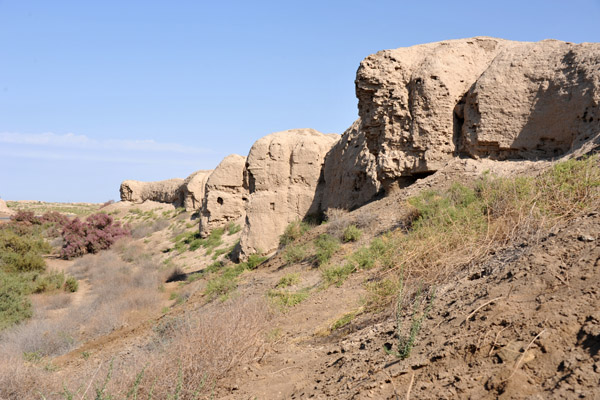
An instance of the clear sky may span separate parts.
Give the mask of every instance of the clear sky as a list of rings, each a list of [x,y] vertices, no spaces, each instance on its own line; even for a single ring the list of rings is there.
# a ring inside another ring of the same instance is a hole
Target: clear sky
[[[118,187],[124,179],[159,180],[177,177],[184,178],[197,169],[213,169],[228,153],[246,154],[254,141],[267,134],[286,129],[310,127],[326,133],[341,133],[358,117],[353,79],[360,60],[378,50],[481,35],[528,41],[551,38],[574,42],[600,42],[600,0],[576,1],[438,1],[248,1],[121,1],[0,0],[0,197],[6,200],[82,201],[99,202],[119,198]]]

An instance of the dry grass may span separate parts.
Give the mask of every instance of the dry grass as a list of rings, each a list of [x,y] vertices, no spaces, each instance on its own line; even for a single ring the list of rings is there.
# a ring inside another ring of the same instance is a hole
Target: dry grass
[[[520,243],[524,240],[537,241],[557,224],[597,209],[600,202],[600,170],[597,156],[578,161],[572,160],[557,164],[549,170],[536,177],[501,178],[485,175],[471,186],[455,185],[445,191],[426,191],[408,201],[407,207],[415,210],[413,219],[406,224],[409,229],[399,229],[380,239],[382,245],[378,254],[372,254],[376,265],[383,267],[380,276],[399,275],[405,283],[420,282],[431,284],[445,281],[464,265],[480,264],[500,249]]]
[[[40,295],[34,298],[34,315],[31,320],[2,332],[0,339],[0,364],[5,364],[14,359],[23,359],[24,353],[35,354],[41,357],[50,357],[64,354],[83,342],[108,333],[124,325],[136,322],[158,309],[161,298],[159,291],[158,265],[150,261],[136,265],[125,263],[114,251],[107,251],[96,255],[88,255],[78,260],[72,267],[70,273],[80,280],[89,282],[90,291],[76,303],[71,300],[77,293],[46,295]],[[6,395],[0,388],[0,398]],[[11,379],[9,376],[1,379]]]
[[[216,383],[235,367],[259,360],[264,354],[267,343],[266,333],[270,316],[264,300],[235,299],[195,313],[188,313],[178,317],[164,317],[154,329],[155,335],[152,343],[136,351],[126,359],[118,358],[113,360],[112,373],[105,390],[106,398],[126,398],[128,393],[135,392],[139,398],[155,398],[159,399],[176,398],[182,399],[209,398]],[[92,364],[76,376],[71,376],[64,382],[68,391],[74,394],[74,398],[95,399],[95,389],[101,387],[110,370],[110,362],[107,358],[98,369],[97,364]],[[44,377],[43,392],[47,398],[63,390],[62,383],[47,381],[51,376],[38,376],[37,380]],[[82,396],[87,386],[91,388],[86,395]]]
[[[134,239],[138,239],[150,236],[151,235],[156,232],[166,229],[170,224],[169,220],[162,218],[152,221],[145,221],[134,226],[131,231],[131,235]]]

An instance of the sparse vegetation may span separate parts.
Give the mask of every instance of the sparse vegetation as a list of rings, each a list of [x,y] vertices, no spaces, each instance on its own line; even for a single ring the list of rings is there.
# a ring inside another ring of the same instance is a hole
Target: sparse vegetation
[[[276,286],[278,288],[283,288],[291,286],[296,285],[300,282],[300,274],[298,273],[290,273],[285,275],[281,278]]]
[[[73,277],[68,277],[65,282],[64,287],[67,292],[73,293],[77,291],[79,287],[79,285],[78,280]]]
[[[331,330],[334,331],[343,327],[347,325],[355,319],[359,312],[360,311],[356,310],[345,314],[334,322],[331,327]]]
[[[232,254],[236,247],[238,242],[236,242],[228,247],[214,250],[212,257],[213,260],[215,260],[222,255],[226,254],[229,258],[231,254]]]
[[[231,222],[227,224],[226,228],[228,235],[232,235],[238,232],[242,229],[240,225],[235,223],[236,222]]]
[[[202,247],[206,250],[206,254],[209,254],[223,243],[222,236],[224,233],[224,228],[218,228],[211,231],[208,237],[203,239],[201,237],[199,232],[186,232],[178,234],[173,240],[175,243],[174,248],[179,254],[187,250],[191,251],[195,251]]]
[[[248,258],[248,259],[245,263],[247,269],[251,270],[255,269],[262,263],[267,260],[267,257],[265,257],[259,254],[251,254]]]
[[[435,291],[415,288],[417,282],[427,289],[450,275],[455,267],[482,260],[497,249],[535,235],[546,228],[597,208],[600,183],[596,157],[562,164],[536,178],[498,178],[488,174],[471,185],[452,185],[449,189],[424,192],[408,200],[403,206],[410,209],[401,228],[372,240],[363,246],[339,243],[362,240],[371,230],[357,225],[347,225],[340,235],[324,234],[309,243],[293,243],[305,233],[298,222],[294,233],[288,232],[281,258],[288,263],[317,259],[324,285],[343,285],[351,274],[366,269],[364,307],[320,322],[332,331],[346,327],[362,313],[382,310],[395,301],[396,337],[385,350],[401,359],[411,357],[435,301]],[[206,301],[220,299],[222,303],[181,307],[175,312],[166,306],[160,323],[173,320],[154,330],[151,342],[135,349],[135,368],[119,360],[111,368],[106,361],[98,371],[96,364],[100,354],[78,353],[79,363],[93,357],[94,369],[65,380],[64,396],[69,393],[79,399],[90,382],[88,397],[98,393],[99,398],[148,398],[189,397],[210,398],[213,385],[236,364],[262,359],[268,329],[275,332],[264,303],[248,307],[246,284],[253,285],[253,278],[244,283],[244,295],[232,296],[245,271],[257,268],[266,259],[257,254],[244,263],[234,264],[216,261],[198,272],[182,275],[186,282],[207,279],[187,287],[181,282],[170,299],[179,304],[187,300],[186,289],[204,289]],[[134,265],[123,262],[114,250],[81,257],[74,266],[73,277],[46,271],[45,266],[23,259],[23,264],[11,263],[7,252],[0,251],[0,329],[32,315],[32,305],[28,295],[37,291],[58,293],[31,296],[36,315],[52,311],[59,316],[65,308],[69,316],[54,322],[33,318],[30,322],[2,332],[0,342],[3,364],[26,361],[22,381],[33,382],[55,368],[48,360],[49,356],[63,354],[85,341],[158,313],[173,287],[165,284],[167,294],[161,294],[158,289],[166,274],[186,256],[185,264],[202,269],[200,262],[189,264],[192,259],[206,261],[197,254],[169,254],[164,266],[155,262],[150,255],[121,255]],[[262,299],[287,312],[310,296],[309,288],[300,289],[301,275],[297,272],[283,275]],[[216,258],[232,250],[222,244],[223,234],[232,234],[229,226],[203,240],[195,233],[184,232],[176,238],[173,248],[185,251],[206,248]],[[34,254],[48,250],[44,241],[29,247],[18,244],[44,231],[45,224],[62,224],[57,220],[38,223],[23,215],[19,227],[5,234],[5,225],[0,226],[0,239],[6,235],[17,248],[35,248]],[[77,278],[85,280],[78,296],[69,295],[70,287],[79,285]],[[129,246],[138,254],[146,248],[139,239]],[[314,282],[314,270],[307,270],[303,287]],[[359,329],[372,316],[365,316],[351,328]],[[282,264],[277,258],[268,263],[274,270]],[[61,390],[53,387],[43,395],[54,396]],[[386,323],[391,336],[391,320]],[[8,389],[0,388],[3,396]]]
[[[402,287],[398,293],[396,312],[397,338],[397,348],[395,351],[390,348],[384,349],[390,354],[392,354],[401,359],[405,359],[409,357],[412,350],[415,344],[423,322],[427,317],[433,304],[435,297],[435,291],[434,287],[428,295],[424,295],[419,287],[415,295],[412,306],[412,312],[410,318],[410,328],[407,334],[402,331],[403,308]]]
[[[322,268],[321,272],[325,282],[327,286],[334,284],[339,287],[343,284],[346,279],[356,270],[356,266],[351,263],[347,263],[342,266],[331,266]]]
[[[365,299],[365,307],[367,311],[379,311],[392,302],[393,298],[400,292],[403,285],[402,280],[396,277],[385,278],[366,283],[365,288],[367,291],[367,296]]]
[[[237,279],[247,268],[246,263],[241,263],[239,264],[222,268],[221,273],[209,280],[208,280],[204,294],[210,302],[218,297],[223,301],[227,299],[230,293],[237,288]]]
[[[327,263],[335,253],[340,247],[340,244],[338,240],[332,236],[327,234],[321,234],[316,238],[314,242],[316,250],[316,257],[319,265],[321,266]]]
[[[289,224],[280,238],[280,246],[286,246],[295,241],[301,237],[310,229],[310,225],[308,223],[301,221],[294,221]]]
[[[287,265],[293,264],[299,262],[303,260],[307,257],[307,246],[298,244],[289,244],[285,249],[282,256],[285,261]]]
[[[84,216],[89,215],[99,210],[101,204],[81,203],[53,203],[38,201],[7,201],[7,206],[12,209],[17,210],[30,211],[38,215],[55,212],[65,215],[69,215]]]
[[[354,242],[359,240],[362,234],[362,231],[355,225],[348,225],[350,226],[346,227],[344,231],[342,236],[342,240],[345,242]]]
[[[163,218],[159,218],[152,222],[143,222],[138,224],[131,229],[131,236],[136,239],[147,237],[151,235],[156,232],[163,230],[169,226],[169,221]]]
[[[298,304],[307,299],[310,293],[307,289],[297,291],[293,292],[284,290],[270,290],[267,295],[270,300],[277,306],[281,309],[284,309],[296,306]]]

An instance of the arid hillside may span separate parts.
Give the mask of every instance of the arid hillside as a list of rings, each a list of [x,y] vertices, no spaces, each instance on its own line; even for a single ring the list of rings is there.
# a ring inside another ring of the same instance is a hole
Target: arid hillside
[[[0,247],[12,256],[0,256],[0,279],[18,289],[18,297],[0,292],[4,328],[0,333],[0,398],[15,399],[213,399],[325,399],[600,398],[600,161],[597,153],[600,146],[600,45],[548,41],[524,43],[481,37],[383,51],[366,58],[358,68],[356,84],[360,118],[340,137],[305,128],[274,133],[257,140],[246,156],[230,155],[212,171],[198,171],[183,179],[154,182],[125,181],[121,186],[122,202],[101,205],[67,205],[7,203],[13,220],[0,225]],[[71,210],[67,220],[51,212],[60,208]],[[16,247],[18,234],[30,241]]]

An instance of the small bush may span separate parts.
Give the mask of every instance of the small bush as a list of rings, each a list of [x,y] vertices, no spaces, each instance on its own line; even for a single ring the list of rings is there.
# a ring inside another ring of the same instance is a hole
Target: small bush
[[[314,241],[316,249],[316,254],[317,260],[319,265],[323,265],[328,262],[335,253],[340,247],[339,241],[335,238],[330,235],[326,234],[321,234]]]
[[[11,221],[27,225],[39,225],[42,223],[38,217],[36,217],[33,211],[18,210],[12,217],[11,215]]]
[[[210,254],[214,249],[218,247],[223,243],[222,236],[224,233],[224,228],[219,228],[212,231],[206,239],[202,239],[199,232],[184,232],[176,236],[173,240],[175,243],[174,249],[180,253],[181,253],[187,250],[195,251],[202,247],[206,249],[206,254]]]
[[[224,242],[222,240],[222,236],[224,233],[224,228],[219,228],[212,230],[209,235],[205,240],[203,244],[207,251],[207,254],[211,254],[209,253]]]
[[[203,247],[202,246],[204,242],[203,240],[198,238],[193,240],[189,243],[189,250],[191,251],[195,251],[201,247]]]
[[[345,314],[337,320],[332,324],[331,329],[333,331],[341,328],[347,325],[358,315],[358,311],[354,311]]]
[[[267,295],[272,302],[279,307],[283,309],[293,307],[308,298],[309,294],[308,290],[304,289],[296,292],[292,292],[280,290],[273,290],[269,291]]]
[[[309,224],[305,222],[299,221],[294,221],[287,226],[284,232],[280,238],[280,246],[286,246],[291,243],[298,239],[306,233],[310,228]]]
[[[209,302],[219,297],[222,300],[226,300],[230,293],[237,288],[237,279],[247,268],[247,263],[241,263],[236,265],[221,269],[221,274],[209,280],[204,293],[207,297]]]
[[[351,263],[347,263],[342,266],[335,266],[324,268],[322,270],[322,275],[327,285],[328,286],[334,284],[339,287],[343,284],[346,279],[356,270],[356,266]]]
[[[355,263],[359,269],[363,269],[367,270],[374,267],[376,261],[376,257],[370,249],[366,247],[362,247],[357,250],[351,255],[350,260]]]
[[[394,295],[397,295],[401,290],[403,283],[401,279],[394,279],[386,278],[381,280],[370,282],[364,285],[368,293],[365,302],[365,306],[372,311],[377,311],[388,305],[392,302]]]
[[[307,255],[307,250],[306,245],[288,245],[285,249],[282,256],[287,265],[297,263],[305,259]]]
[[[63,272],[51,272],[51,273],[43,275],[38,276],[34,283],[34,287],[33,292],[38,293],[46,292],[60,289],[63,285],[65,281],[65,277]]]
[[[432,307],[435,297],[435,289],[427,296],[423,295],[420,288],[418,288],[413,303],[412,312],[410,318],[410,329],[406,335],[402,330],[403,309],[402,304],[402,291],[398,294],[396,315],[397,327],[397,335],[398,339],[396,351],[386,348],[387,354],[392,354],[401,359],[405,359],[409,357],[412,350],[415,344],[423,322],[427,317]]]
[[[230,222],[226,227],[228,234],[228,235],[232,235],[238,232],[242,229],[240,225],[233,223],[235,222]]]
[[[348,210],[340,208],[328,208],[325,213],[325,217],[327,222],[330,223],[344,219],[348,214]]]
[[[78,280],[73,277],[68,277],[65,282],[64,288],[66,292],[74,293],[75,292],[78,290]]]
[[[262,256],[258,254],[251,254],[246,262],[246,265],[247,269],[251,270],[255,269],[262,263],[267,260],[267,257]]]
[[[354,242],[359,240],[362,234],[361,230],[355,225],[349,225],[344,231],[342,237],[343,235],[343,241],[346,242]]]
[[[278,288],[283,288],[295,285],[299,283],[300,281],[300,274],[298,273],[290,273],[285,275],[281,278],[276,286]]]
[[[0,331],[31,317],[33,315],[31,302],[26,296],[23,289],[23,284],[21,281],[6,275],[0,272]]]
[[[205,268],[205,271],[208,273],[213,273],[219,271],[224,265],[225,264],[221,261],[216,261],[214,262]]]
[[[103,213],[99,213],[89,216],[84,223],[78,218],[73,219],[64,227],[62,235],[65,243],[61,251],[61,258],[68,259],[80,256],[86,253],[97,253],[98,251],[110,248],[114,242],[118,239],[129,235],[129,230],[121,226],[120,222],[114,222],[112,217]]]
[[[209,301],[213,300],[217,298],[221,298],[221,300],[225,300],[228,296],[230,292],[234,291],[237,287],[236,276],[224,274],[208,281],[206,287],[204,294],[206,295]]]
[[[143,222],[132,228],[131,232],[131,236],[136,239],[147,237],[151,235],[156,232],[160,231],[168,227],[170,222],[165,219],[161,218],[153,222]]]

